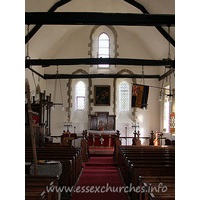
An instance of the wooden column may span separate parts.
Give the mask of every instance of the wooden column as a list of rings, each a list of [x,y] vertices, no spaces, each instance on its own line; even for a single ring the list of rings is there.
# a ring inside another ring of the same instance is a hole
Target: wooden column
[[[28,105],[28,112],[29,122],[31,137],[32,149],[33,153],[34,165],[34,174],[37,175],[38,175],[37,157],[36,149],[35,138],[33,127],[32,114],[33,113],[31,109],[30,93],[30,87],[29,85],[25,86],[27,87],[27,91]]]
[[[85,130],[86,134],[87,148],[87,152],[88,158],[90,158],[89,145],[89,138],[87,134],[87,130]]]
[[[121,140],[119,139],[120,133],[118,129],[117,132],[115,135],[115,145],[113,159],[114,157],[114,162],[118,162],[119,147],[120,145],[121,147]]]
[[[141,142],[139,136],[140,135],[139,130],[137,134],[135,130],[134,134],[134,137],[132,141],[132,145],[135,145],[140,146],[141,144]]]
[[[82,154],[82,158],[83,162],[88,162],[88,142],[86,136],[87,138],[87,131],[83,131],[82,136],[83,134],[83,139],[81,140]]]
[[[150,134],[151,136],[151,138],[149,140],[149,145],[154,145],[153,141],[154,141],[153,135],[154,137],[153,129]]]

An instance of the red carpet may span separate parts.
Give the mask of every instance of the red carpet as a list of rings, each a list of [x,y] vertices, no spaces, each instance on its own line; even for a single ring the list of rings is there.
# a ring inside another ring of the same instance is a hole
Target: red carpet
[[[111,156],[109,157],[113,156],[114,149],[112,148],[108,149],[104,148],[91,148],[89,149],[91,158],[93,156],[98,157],[102,157],[103,155],[103,157],[107,156]]]
[[[120,200],[128,200],[127,196],[122,188],[123,184],[121,179],[117,168],[117,164],[113,162],[113,158],[111,157],[91,157],[88,163],[85,163],[85,167],[82,174],[80,179],[76,188],[77,191],[73,192],[72,200],[113,200],[111,199]]]
[[[88,163],[85,163],[86,166],[100,166],[98,167],[102,166],[106,166],[108,167],[113,166],[117,167],[117,163],[114,163],[112,157],[92,157],[90,158]]]
[[[92,150],[105,151],[114,151],[114,148],[91,148],[88,150]]]

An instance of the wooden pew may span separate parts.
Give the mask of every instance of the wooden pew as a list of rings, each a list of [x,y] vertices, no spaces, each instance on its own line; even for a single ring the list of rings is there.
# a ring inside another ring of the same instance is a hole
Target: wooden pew
[[[25,187],[25,195],[28,191],[28,193],[34,193],[36,194],[37,192],[43,194],[44,191],[46,196],[45,198],[48,200],[54,199],[54,196],[52,192],[48,192],[44,190],[46,190],[46,187],[54,187],[54,186],[53,182],[45,182],[41,180],[41,182],[36,182],[38,183],[32,182],[27,184],[26,182]],[[28,196],[27,194],[26,196]]]
[[[138,149],[137,147],[133,147],[135,148],[131,147],[133,146],[123,147],[124,146],[120,147],[119,156],[119,165],[123,164],[123,161],[124,157],[129,157],[134,155],[135,160],[137,157],[142,158],[140,157],[144,157],[144,159],[148,159],[148,156],[151,160],[153,155],[153,159],[162,159],[160,158],[164,156],[164,157],[169,159],[173,159],[175,158],[174,149],[169,149],[171,150],[164,148],[165,149],[159,148],[153,148],[150,146],[142,147]],[[149,147],[151,148],[148,148]]]
[[[61,145],[58,147],[53,148],[54,151],[62,151],[62,153],[66,152],[65,153],[73,155],[74,153],[76,166],[75,169],[76,169],[75,174],[76,180],[77,180],[82,170],[82,161],[83,163],[82,158],[82,149],[80,148],[73,148],[67,147],[63,145]],[[50,148],[45,147],[45,148],[47,151],[52,150],[52,147]]]
[[[161,175],[170,176],[175,175],[175,170],[174,166],[166,165],[155,165],[157,164],[152,165],[148,164],[149,165],[131,164],[130,173],[129,171],[130,177],[130,179],[128,176],[128,182],[133,184],[133,186],[137,187],[139,185],[138,182],[138,178],[140,175],[145,176],[163,176]],[[138,195],[134,192],[132,192],[131,195],[133,197],[137,197]]]
[[[70,157],[71,156],[73,160],[72,159],[73,164],[72,164],[75,170],[74,171],[73,177],[74,181],[74,185],[77,180],[79,176],[82,169],[82,163],[80,149],[73,149],[68,147],[64,147],[60,146],[62,147],[49,148],[45,147],[46,148],[37,148],[37,153],[41,155],[42,154],[49,157],[50,155],[52,156],[61,155],[65,155]]]
[[[124,181],[125,185],[129,187],[131,183],[135,188],[140,184],[138,180],[139,176],[174,176],[175,174],[175,151],[174,147],[167,148],[150,146],[122,146],[118,149],[120,149],[118,157],[118,164],[120,172]],[[139,195],[135,192],[133,190],[130,194],[129,192],[130,199],[137,199]]]
[[[119,167],[121,171],[122,175],[126,182],[126,176],[125,176],[127,168],[130,168],[131,164],[135,163],[140,164],[152,164],[156,163],[157,165],[160,164],[171,164],[175,165],[175,159],[174,154],[170,154],[156,153],[152,154],[147,153],[139,154],[135,154],[131,153],[130,155],[126,153],[124,153],[123,156],[121,154],[119,157]],[[127,175],[128,177],[130,176],[128,175]],[[121,157],[122,156],[122,159]]]
[[[58,155],[51,155],[40,153],[38,153],[37,156],[38,160],[51,160],[60,161],[60,162],[62,165],[62,173],[60,177],[60,185],[63,186],[70,187],[74,185],[75,184],[74,173],[74,158],[70,157],[72,156]],[[32,156],[32,152],[26,152],[26,153],[25,157],[26,161],[32,161],[33,157]]]
[[[44,156],[50,156],[50,155],[54,156],[59,154],[60,155],[68,155],[69,157],[71,156],[73,160],[73,166],[75,170],[74,173],[75,182],[77,180],[81,172],[82,168],[81,150],[80,148],[72,148],[60,145],[60,146],[53,147],[37,148],[37,152],[39,153],[43,153]],[[29,151],[31,151],[30,148]],[[27,147],[26,149],[28,150]]]
[[[53,149],[55,153],[56,150],[56,152],[59,151],[59,152],[62,151],[62,153],[66,153],[72,155],[76,156],[75,157],[75,183],[79,177],[82,170],[82,155],[81,151],[82,152],[81,148],[70,148],[63,145],[59,146],[61,147],[56,147]],[[52,150],[52,146],[51,148],[46,148],[45,147],[46,151],[48,151]]]
[[[47,187],[58,187],[59,177],[57,176],[39,175],[25,175],[25,199],[39,199],[54,200],[58,200],[58,193],[55,191],[57,190],[50,192],[47,191]]]
[[[62,165],[62,174],[61,174],[59,186],[65,186],[66,188],[69,187],[75,186],[76,183],[80,175],[82,170],[82,166],[81,149],[79,148],[73,148],[65,146],[61,146],[55,145],[56,146],[46,147],[39,147],[35,150],[37,150],[37,154],[38,160],[53,160],[60,161]],[[31,148],[26,148],[25,151],[25,160],[28,161],[32,161],[33,157],[32,150]],[[67,198],[72,195],[70,193],[66,194],[64,192],[61,194]]]
[[[156,196],[152,193],[150,193],[149,198],[149,200],[175,200],[175,196],[174,195],[170,195],[169,193],[169,195],[165,194],[167,195],[160,194],[156,194]]]
[[[77,173],[80,173],[82,170],[82,161],[83,163],[82,158],[82,150],[81,148],[77,148],[73,147],[73,148],[63,145],[60,145],[60,143],[46,143],[48,144],[44,144],[45,149],[47,149],[47,148],[51,150],[53,147],[55,151],[56,148],[63,149],[64,151],[71,152],[76,152],[78,156],[77,157],[78,172]],[[79,174],[77,174],[78,177]]]
[[[44,191],[40,192],[36,191],[26,191],[25,194],[25,200],[46,200],[47,199],[46,196],[46,192]]]
[[[159,198],[166,199],[175,199],[175,176],[139,176],[140,189],[141,187],[145,188],[145,192],[140,191],[140,200],[147,200]],[[159,187],[159,183],[162,188],[157,188]],[[152,189],[155,188],[157,189]]]
[[[120,163],[119,167],[121,171],[122,176],[124,180],[124,182],[128,184],[127,182],[129,181],[130,177],[129,173],[131,173],[131,172],[130,168],[132,163],[135,162],[142,165],[142,164],[146,166],[148,164],[154,164],[156,163],[158,165],[171,164],[175,164],[175,160],[169,157],[163,158],[165,157],[158,157],[160,158],[155,157],[153,158],[145,156],[146,157],[143,156],[139,157],[125,157],[125,161],[121,164]],[[145,173],[147,174],[148,173],[154,174],[155,172],[152,171],[152,168],[148,168]],[[136,163],[135,166],[136,168]],[[142,167],[144,167],[143,165]]]
[[[134,186],[137,186],[138,184],[138,176],[141,175],[174,175],[174,165],[175,165],[174,161],[156,160],[147,161],[142,158],[141,159],[140,161],[132,159],[129,157],[130,158],[126,158],[124,172],[124,181],[128,186],[131,182]]]

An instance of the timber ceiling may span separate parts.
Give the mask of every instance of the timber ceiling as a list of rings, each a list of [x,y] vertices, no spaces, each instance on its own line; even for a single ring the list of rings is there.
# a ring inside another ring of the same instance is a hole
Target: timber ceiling
[[[66,13],[67,12],[83,12],[81,13],[90,12],[112,13],[123,14],[144,14],[148,13],[154,15],[160,14],[161,15],[175,15],[175,0],[136,0],[138,1],[130,0],[68,0],[63,0],[59,1],[55,0],[25,0],[25,10],[26,14],[33,12],[44,12],[44,14],[49,11]],[[32,36],[30,38],[26,38],[26,43],[29,39],[29,52],[31,59],[57,59],[54,55],[59,49],[66,40],[73,34],[84,29],[88,25],[54,25],[45,25],[31,24],[30,22],[30,33],[33,32]],[[154,26],[141,26],[143,25],[134,26],[120,25],[119,28],[124,30],[133,35],[137,39],[150,55],[150,59],[159,61],[167,58],[168,52],[168,40],[169,38],[167,33],[168,27],[162,24]],[[174,24],[171,25],[170,29],[171,43],[170,47],[171,51],[171,58],[175,60],[175,28]],[[27,24],[26,29],[25,35],[27,36]],[[157,73],[162,74],[161,71]],[[33,31],[35,28],[35,32]]]

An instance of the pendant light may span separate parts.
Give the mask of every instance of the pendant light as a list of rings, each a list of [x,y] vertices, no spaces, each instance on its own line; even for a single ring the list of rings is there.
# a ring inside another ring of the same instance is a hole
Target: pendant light
[[[162,84],[159,97],[158,96],[158,101],[161,101],[159,102],[163,101],[163,91],[164,79],[162,80]],[[165,68],[164,75],[166,71],[166,66]]]
[[[170,94],[166,95],[168,96],[168,102],[172,102],[173,93],[172,95],[171,90],[171,74],[169,77],[169,86]]]
[[[63,97],[62,92],[61,83],[60,79],[57,78],[59,77],[58,69],[58,65],[57,67],[57,70],[56,75],[54,87],[53,99],[53,103],[52,110],[55,110],[55,106],[58,105],[62,105],[62,106],[61,110],[64,111],[63,101]],[[57,85],[57,79],[58,81],[59,80],[60,90],[61,99],[61,103],[56,103],[56,99]]]

